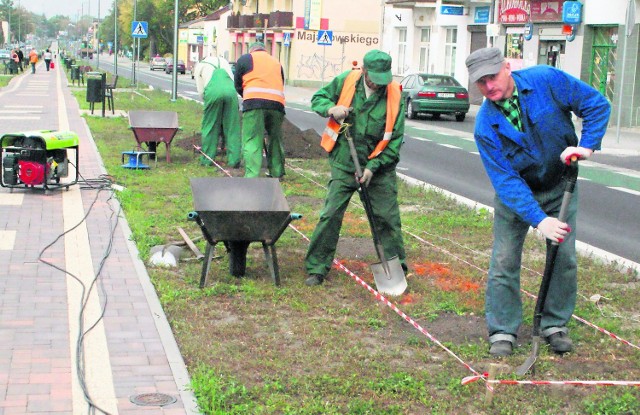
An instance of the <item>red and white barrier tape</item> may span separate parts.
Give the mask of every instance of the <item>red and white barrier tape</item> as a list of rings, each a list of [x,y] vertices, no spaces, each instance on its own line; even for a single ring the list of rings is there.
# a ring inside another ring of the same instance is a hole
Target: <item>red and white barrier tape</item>
[[[413,319],[401,310],[393,303],[390,301],[382,294],[373,288],[345,266],[335,259],[334,258],[333,263],[335,265],[346,273],[375,296],[376,299],[389,307],[406,321],[455,359],[467,369],[473,373],[479,378],[483,376],[470,365],[464,361],[452,351],[444,345]],[[309,238],[296,228],[290,224],[289,225],[292,229],[300,235],[309,243]],[[490,385],[487,385],[487,388],[492,389]]]
[[[598,331],[609,336],[610,337],[619,341],[626,345],[640,350],[640,347],[620,337],[615,334],[588,321],[572,313],[572,317],[582,323],[597,330]],[[537,296],[521,288],[521,292],[530,297],[537,300]]]
[[[193,148],[198,151],[206,158],[210,161],[225,174],[229,177],[233,176],[218,163],[205,153],[202,151],[201,147],[197,146],[194,143]]]
[[[465,377],[461,382],[463,386],[479,380],[483,380],[489,384],[520,385],[561,385],[584,386],[627,386],[640,387],[640,381],[622,381],[602,380],[598,381],[578,380],[563,381],[535,380],[510,380],[488,379],[488,373],[483,373],[485,374]]]

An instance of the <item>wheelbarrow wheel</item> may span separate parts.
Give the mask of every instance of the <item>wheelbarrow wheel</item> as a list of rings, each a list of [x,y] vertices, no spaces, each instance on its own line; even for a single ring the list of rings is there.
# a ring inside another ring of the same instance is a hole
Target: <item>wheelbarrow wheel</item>
[[[227,242],[227,247],[229,254],[229,266],[231,275],[237,277],[241,277],[245,275],[246,269],[246,256],[249,242],[243,241],[235,241],[233,242]]]

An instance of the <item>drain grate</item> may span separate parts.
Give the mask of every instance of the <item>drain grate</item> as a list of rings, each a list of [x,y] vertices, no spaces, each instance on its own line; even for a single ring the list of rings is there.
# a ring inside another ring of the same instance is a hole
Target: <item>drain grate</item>
[[[130,401],[135,404],[141,406],[163,406],[171,404],[176,402],[176,398],[170,395],[165,394],[161,393],[145,393],[130,397]]]

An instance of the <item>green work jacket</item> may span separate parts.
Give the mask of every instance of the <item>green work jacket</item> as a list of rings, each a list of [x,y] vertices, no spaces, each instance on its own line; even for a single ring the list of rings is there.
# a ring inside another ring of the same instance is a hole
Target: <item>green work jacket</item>
[[[356,147],[360,164],[363,170],[367,168],[374,173],[380,173],[394,170],[399,160],[400,149],[403,142],[405,121],[404,102],[401,100],[401,106],[393,130],[391,140],[385,149],[376,157],[370,160],[368,158],[378,143],[383,138],[386,122],[386,104],[387,96],[386,87],[381,88],[366,98],[363,75],[357,83],[355,92],[351,106],[353,110],[344,122],[351,124],[350,131]],[[324,117],[328,117],[328,110],[337,104],[345,79],[350,70],[339,75],[328,84],[316,92],[311,99],[312,110]],[[329,159],[332,169],[337,169],[351,174],[355,173],[355,167],[352,160],[348,143],[343,134],[340,134],[334,147],[329,155]]]

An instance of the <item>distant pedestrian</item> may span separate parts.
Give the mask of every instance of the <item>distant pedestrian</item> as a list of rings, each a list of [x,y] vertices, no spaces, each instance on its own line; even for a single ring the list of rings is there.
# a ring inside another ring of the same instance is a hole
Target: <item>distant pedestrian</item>
[[[35,74],[36,70],[35,68],[38,61],[38,54],[35,49],[32,49],[29,54],[29,61],[31,65],[32,74]]]
[[[45,62],[46,70],[49,71],[50,69],[51,62],[52,58],[52,54],[48,48],[47,48],[45,52],[44,53],[43,58]]]
[[[18,47],[16,52],[18,56],[19,61],[18,64],[18,69],[22,72],[24,72],[24,54],[20,48],[19,49]]]
[[[285,116],[284,73],[281,64],[265,50],[264,43],[256,42],[250,46],[249,53],[241,56],[237,62],[235,76],[235,89],[243,98],[242,109],[243,113],[242,128],[242,152],[245,165],[245,177],[258,177],[261,169],[263,148],[266,148],[268,172],[271,177],[281,178],[285,174],[284,167],[284,151],[282,139],[282,124]],[[264,142],[265,130],[268,136],[267,143]]]

